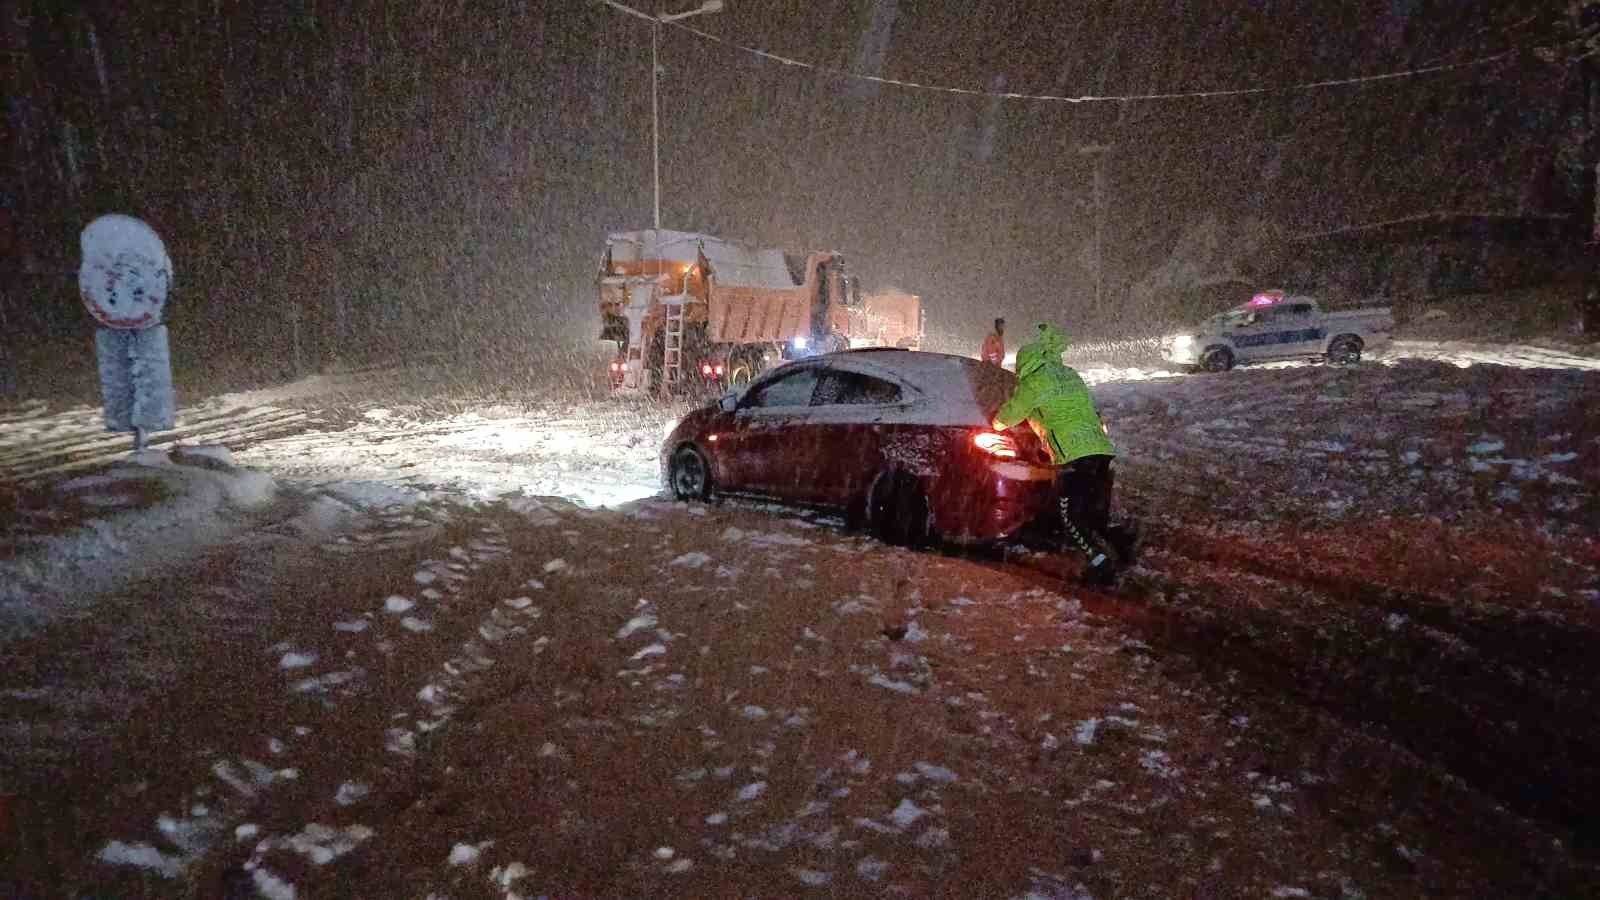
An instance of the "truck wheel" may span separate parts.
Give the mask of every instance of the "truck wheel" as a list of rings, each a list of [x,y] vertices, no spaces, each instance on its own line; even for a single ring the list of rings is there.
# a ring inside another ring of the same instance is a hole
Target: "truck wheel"
[[[695,447],[686,445],[675,452],[670,463],[669,479],[675,499],[682,501],[705,501],[711,499],[712,483],[709,464],[705,458]]]
[[[1201,368],[1208,372],[1219,372],[1231,370],[1235,363],[1234,353],[1226,347],[1215,347],[1206,350],[1201,359]]]
[[[1343,335],[1337,337],[1330,343],[1327,354],[1327,358],[1330,363],[1341,365],[1353,365],[1359,363],[1361,358],[1363,345],[1359,337],[1352,335]]]
[[[931,511],[926,498],[915,479],[903,473],[884,473],[874,486],[868,500],[868,520],[873,530],[884,542],[894,546],[921,547],[929,543],[931,536]]]

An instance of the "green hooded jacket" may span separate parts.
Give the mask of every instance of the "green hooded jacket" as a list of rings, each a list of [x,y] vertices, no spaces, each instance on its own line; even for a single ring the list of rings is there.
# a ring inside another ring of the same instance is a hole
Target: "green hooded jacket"
[[[1115,456],[1115,451],[1104,430],[1087,387],[1080,375],[1060,362],[1067,345],[1066,336],[1052,324],[1040,324],[1038,338],[1019,349],[1016,358],[1016,370],[1019,380],[1014,393],[995,415],[995,426],[1008,428],[1026,420],[1049,448],[1054,464],[1063,465],[1089,455]]]

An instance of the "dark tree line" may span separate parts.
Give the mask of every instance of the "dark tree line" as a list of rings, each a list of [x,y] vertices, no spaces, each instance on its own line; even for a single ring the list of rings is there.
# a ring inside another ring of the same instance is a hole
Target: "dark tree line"
[[[605,232],[649,224],[649,27],[597,4],[562,2],[396,4],[380,2],[69,4],[18,0],[0,21],[5,127],[0,146],[0,306],[14,367],[30,348],[80,343],[89,326],[76,301],[77,232],[93,215],[116,209],[145,217],[166,236],[178,269],[173,321],[180,359],[219,373],[273,377],[330,361],[436,353],[535,365],[549,349],[594,336],[591,278]],[[1233,99],[1093,104],[1030,103],[871,86],[768,62],[667,28],[662,45],[663,225],[795,247],[845,249],[870,287],[899,286],[926,296],[931,330],[976,333],[994,313],[1058,318],[1079,333],[1115,333],[1127,288],[1159,264],[1195,222],[1262,218],[1309,230],[1434,210],[1575,212],[1582,198],[1565,152],[1582,83],[1575,65],[1519,53],[1489,66],[1374,85]],[[1511,12],[1487,1],[1118,4],[1070,11],[1043,1],[956,5],[844,0],[782,7],[731,0],[724,14],[692,20],[699,28],[838,68],[866,65],[911,80],[1041,93],[1122,94],[1294,83],[1429,64],[1574,39],[1567,5]],[[1105,189],[1097,206],[1092,188],[1098,164]]]

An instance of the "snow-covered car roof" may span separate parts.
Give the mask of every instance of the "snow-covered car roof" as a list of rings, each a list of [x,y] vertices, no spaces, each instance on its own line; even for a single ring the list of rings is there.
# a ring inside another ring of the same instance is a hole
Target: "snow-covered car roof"
[[[1273,308],[1292,306],[1298,304],[1314,304],[1318,302],[1312,295],[1285,292],[1282,288],[1256,292],[1249,300],[1216,315],[1221,316]]]
[[[887,418],[879,407],[872,415],[875,420],[914,424],[987,427],[998,408],[1010,395],[1016,384],[1015,374],[964,356],[918,351],[882,348],[863,348],[808,358],[775,369],[756,384],[801,366],[818,366],[875,376],[903,384],[914,392],[897,414]]]

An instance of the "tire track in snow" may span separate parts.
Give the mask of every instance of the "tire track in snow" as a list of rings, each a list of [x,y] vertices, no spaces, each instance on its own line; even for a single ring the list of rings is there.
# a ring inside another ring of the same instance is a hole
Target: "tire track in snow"
[[[1321,709],[1359,729],[1378,723],[1391,740],[1424,758],[1437,762],[1521,813],[1575,832],[1582,842],[1600,841],[1600,824],[1588,799],[1600,791],[1600,729],[1592,714],[1600,672],[1587,631],[1559,627],[1536,616],[1479,618],[1447,599],[1295,567],[1255,545],[1241,546],[1194,528],[1158,528],[1147,536],[1148,557],[1135,577],[1138,591],[1155,602],[1159,625],[1144,624],[1149,637],[1192,655],[1206,667],[1245,672],[1260,689]],[[1255,599],[1245,606],[1226,598],[1231,594]]]
[[[354,544],[391,553],[438,536],[436,522],[405,513],[357,514],[353,542],[319,513],[311,525],[290,520],[303,505],[287,504],[267,523],[240,538],[227,551],[133,591],[91,618],[27,648],[9,674],[35,686],[16,688],[32,696],[40,719],[79,733],[65,757],[40,756],[34,746],[3,748],[7,768],[34,755],[22,769],[63,797],[75,797],[72,835],[58,833],[52,817],[35,816],[35,827],[23,830],[34,853],[18,859],[72,877],[79,886],[119,886],[116,896],[170,896],[173,880],[184,878],[209,853],[230,841],[229,831],[271,792],[295,789],[307,773],[301,752],[313,731],[304,724],[278,721],[240,723],[239,707],[267,710],[336,696],[348,702],[366,689],[364,676],[326,679],[324,690],[295,691],[292,684],[320,661],[346,661],[295,636],[257,657],[266,635],[304,630],[304,606],[317,596],[305,584],[326,583],[329,558],[318,554]],[[228,691],[252,680],[250,669],[265,662],[292,682],[283,699],[255,696],[241,702]],[[28,783],[18,783],[29,816],[51,800]],[[69,763],[86,758],[116,761],[88,772]],[[204,772],[205,779],[174,791],[172,781]],[[97,869],[86,859],[68,859],[75,850],[104,864]],[[49,652],[58,639],[73,652]],[[93,705],[76,703],[79,697],[99,698]],[[38,875],[41,886],[60,876]],[[102,683],[116,692],[96,695]],[[181,611],[169,608],[181,597]]]
[[[0,462],[27,461],[33,457],[42,457],[65,450],[104,444],[127,443],[127,434],[114,434],[106,431],[98,411],[71,411],[50,417],[53,423],[36,430],[19,430],[0,440]],[[270,406],[251,409],[219,409],[203,408],[177,417],[173,431],[210,427],[220,423],[244,420],[263,413],[287,412]]]
[[[126,459],[132,438],[126,435],[107,437],[102,431],[94,435],[85,434],[41,447],[33,445],[17,445],[26,448],[13,453],[0,453],[0,481],[26,481]],[[157,449],[181,443],[214,443],[226,441],[239,445],[303,431],[312,419],[303,411],[266,407],[211,417],[154,435],[150,447]]]

